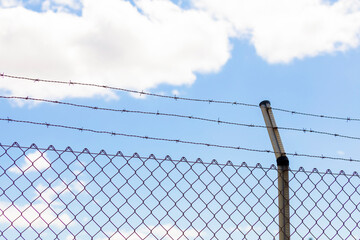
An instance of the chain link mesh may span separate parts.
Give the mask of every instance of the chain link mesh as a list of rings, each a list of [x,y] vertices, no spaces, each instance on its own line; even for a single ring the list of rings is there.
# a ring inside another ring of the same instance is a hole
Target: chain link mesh
[[[109,239],[113,240],[128,239],[279,239],[278,212],[277,168],[273,165],[268,169],[259,164],[252,168],[245,163],[238,165],[228,164],[206,163],[199,160],[192,162],[185,159],[173,160],[168,156],[162,159],[151,156],[144,158],[136,154],[132,156],[125,156],[120,152],[112,155],[105,152],[92,153],[85,149],[80,152],[74,151],[70,148],[58,150],[51,146],[46,149],[41,149],[36,146],[22,147],[15,143],[11,146],[0,145],[0,239],[66,239]],[[335,174],[331,172],[321,173],[316,170],[309,172],[301,168],[296,171],[290,170],[290,219],[292,239],[360,239],[359,174],[347,175],[342,172]]]

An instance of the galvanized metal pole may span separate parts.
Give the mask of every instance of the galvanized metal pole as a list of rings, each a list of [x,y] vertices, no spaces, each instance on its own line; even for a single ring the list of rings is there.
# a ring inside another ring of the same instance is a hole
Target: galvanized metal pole
[[[289,205],[289,172],[288,174],[289,166],[289,161],[286,155],[280,136],[271,107],[270,102],[266,100],[260,103],[259,105],[261,109],[271,142],[277,160],[278,172],[278,192],[279,214],[279,228],[280,240],[290,240],[290,228]]]

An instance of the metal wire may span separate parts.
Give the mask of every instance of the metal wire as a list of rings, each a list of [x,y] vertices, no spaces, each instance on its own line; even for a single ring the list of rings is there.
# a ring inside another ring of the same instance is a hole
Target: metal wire
[[[220,120],[220,118],[216,119],[212,119],[188,115],[174,114],[170,113],[154,112],[134,110],[122,109],[106,108],[73,103],[61,101],[45,99],[28,97],[12,96],[6,96],[0,95],[0,99],[14,99],[32,101],[44,102],[57,104],[89,109],[96,110],[108,111],[124,113],[130,113],[150,115],[162,116],[182,118],[193,120],[197,120],[215,123],[220,124],[240,126],[244,127],[257,128],[272,128],[263,125],[251,124],[233,122]],[[342,138],[356,140],[360,140],[360,137],[350,136],[341,134],[315,130],[311,129],[300,128],[284,127],[277,127],[278,129],[283,130],[292,131],[325,135]]]
[[[328,119],[338,120],[349,121],[360,121],[360,118],[342,117],[332,116],[320,114],[314,114],[310,113],[300,112],[297,111],[284,109],[278,108],[275,107],[275,108],[272,107],[273,110],[278,111],[289,113],[297,115],[301,115],[305,116],[321,118]]]
[[[106,134],[114,136],[121,136],[125,137],[138,138],[148,140],[162,141],[169,142],[196,145],[228,149],[241,150],[253,152],[268,153],[275,153],[274,151],[270,150],[256,149],[237,146],[223,145],[219,144],[215,144],[200,142],[187,141],[178,139],[161,138],[157,137],[145,136],[115,132],[106,131],[102,130],[97,130],[86,128],[70,126],[58,124],[54,124],[45,122],[38,122],[22,120],[18,120],[9,118],[0,118],[0,121],[3,121],[28,124],[35,125],[39,125],[48,127],[52,127],[76,130],[83,132],[88,132],[100,134]],[[346,158],[328,156],[320,155],[315,155],[299,153],[287,153],[287,155],[299,157],[303,157],[323,159],[327,159],[343,161],[356,162],[360,162],[360,159]]]
[[[10,75],[2,73],[1,76],[10,78],[36,82],[52,83],[59,84],[74,85],[94,87],[103,88],[107,89],[127,92],[137,94],[150,96],[170,99],[179,100],[198,102],[213,103],[223,104],[238,105],[258,108],[258,104],[252,104],[243,102],[233,101],[229,101],[209,99],[189,98],[174,96],[158,94],[128,89],[90,83],[86,83],[70,81],[65,81],[53,80],[34,78],[25,77]],[[276,111],[280,111],[293,114],[294,115],[298,115],[328,119],[348,121],[360,121],[360,118],[346,117],[341,117],[326,115],[301,112],[293,110],[289,110],[275,107],[271,108]]]
[[[250,166],[245,162],[240,163],[242,164],[235,163],[229,160],[225,163],[222,163],[215,159],[211,161],[204,161],[199,158],[195,160],[189,160],[184,157],[177,159],[171,158],[168,154],[164,157],[156,157],[152,154],[146,157],[144,156],[140,156],[137,152],[132,155],[125,155],[120,151],[114,153],[108,152],[104,149],[95,152],[85,148],[82,150],[76,150],[69,146],[65,148],[57,148],[51,144],[47,148],[38,146],[34,143],[27,146],[20,145],[18,142],[13,142],[13,144],[2,144],[0,141],[0,148],[8,149],[15,148],[23,149],[24,152],[32,150],[40,150],[41,152],[52,151],[59,153],[63,153],[68,152],[75,154],[88,154],[94,157],[99,156],[105,156],[110,158],[117,157],[121,156],[127,159],[138,158],[144,160],[152,159],[156,158],[157,160],[178,162],[185,161],[193,164],[200,163],[206,165],[218,165],[222,167],[228,166],[241,167],[245,166],[251,169],[259,167],[268,170],[272,169],[276,169],[275,165],[271,163],[270,167],[266,167],[259,163],[254,166]],[[330,168],[325,171],[319,171],[316,167],[311,170],[305,170],[302,166],[297,169],[292,169],[289,167],[290,171],[295,172],[313,173],[326,174],[330,174],[336,176],[340,175],[353,176],[359,176],[359,174],[356,170],[352,174],[346,173],[342,170],[338,172],[333,172]]]
[[[146,158],[135,154],[129,158],[119,154],[106,154],[104,150],[92,155],[89,150],[75,151],[69,147],[63,150],[50,146],[46,148],[38,148],[34,143],[29,147],[22,147],[15,143],[11,145],[0,145],[0,238],[9,240],[62,239],[97,239],[122,240],[161,239],[165,240],[202,239],[279,239],[277,168],[273,165],[267,168],[260,165],[250,166],[245,163],[239,165],[211,163],[204,163],[199,159],[193,162],[184,158],[176,162],[169,156],[161,160],[152,155]],[[316,170],[307,171],[302,168],[289,171],[291,239],[358,239],[360,228],[358,222],[360,211],[358,206],[360,177],[357,173],[350,175],[342,171],[338,174],[334,174],[329,170],[325,173],[321,173]]]
[[[70,81],[66,82],[67,81],[52,80],[33,78],[15,76],[11,75],[4,74],[1,76],[14,79],[18,79],[36,82],[53,83],[59,84],[74,85],[85,86],[103,88],[113,90],[121,91],[143,95],[172,99],[177,100],[181,100],[199,102],[214,103],[225,104],[240,105],[254,107],[258,107],[258,105],[250,104],[239,102],[234,101],[234,102],[218,100],[213,100],[209,99],[207,100],[203,99],[191,98],[187,98],[175,96],[171,96],[152,93],[147,92],[128,89],[103,85],[96,84],[90,83],[86,83]]]

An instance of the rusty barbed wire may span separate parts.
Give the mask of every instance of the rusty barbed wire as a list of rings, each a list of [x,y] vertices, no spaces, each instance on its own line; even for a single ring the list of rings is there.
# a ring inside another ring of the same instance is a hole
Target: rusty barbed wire
[[[6,96],[0,95],[0,99],[15,99],[22,100],[43,102],[69,106],[88,109],[97,110],[116,112],[125,113],[130,113],[150,115],[161,116],[174,117],[195,120],[210,122],[220,124],[232,125],[245,127],[256,128],[272,128],[263,125],[242,123],[227,121],[220,120],[220,118],[216,119],[212,119],[200,117],[189,115],[185,115],[169,113],[144,111],[136,110],[120,109],[108,108],[78,104],[63,101],[53,100],[38,98],[27,97],[13,96]],[[360,140],[360,137],[350,136],[342,134],[303,128],[283,127],[276,127],[280,130],[294,131],[298,132],[309,133],[324,135],[348,139],[356,140]]]
[[[83,132],[87,132],[101,134],[107,134],[113,136],[121,136],[125,137],[138,138],[148,140],[160,141],[178,143],[194,145],[198,145],[210,147],[214,147],[218,148],[240,150],[253,152],[266,153],[277,153],[277,152],[270,150],[257,149],[238,146],[216,144],[201,142],[187,141],[178,139],[174,139],[155,137],[138,135],[100,130],[96,130],[87,128],[70,126],[58,124],[54,124],[45,122],[38,122],[23,120],[19,120],[8,118],[0,118],[0,121],[4,121],[11,122],[28,124],[35,125],[39,125],[48,127],[52,127],[76,130]],[[302,157],[322,159],[327,159],[343,161],[356,162],[360,162],[360,159],[346,158],[336,157],[321,155],[316,155],[300,153],[285,153],[288,155],[296,157]]]
[[[43,79],[26,77],[10,75],[3,73],[0,76],[9,78],[29,81],[38,82],[50,83],[71,85],[75,85],[92,87],[103,88],[111,90],[121,91],[130,93],[150,96],[164,98],[169,99],[189,101],[198,102],[223,104],[238,105],[257,108],[260,107],[256,104],[254,104],[236,101],[230,101],[209,99],[189,98],[151,93],[150,92],[140,91],[123,88],[97,84],[91,83],[87,83],[70,81],[66,81]],[[289,113],[295,115],[299,115],[326,119],[341,120],[349,122],[350,121],[356,121],[360,122],[360,118],[346,117],[341,117],[333,116],[322,114],[316,114],[297,111],[293,110],[289,110],[281,108],[272,107],[273,110],[278,111]]]

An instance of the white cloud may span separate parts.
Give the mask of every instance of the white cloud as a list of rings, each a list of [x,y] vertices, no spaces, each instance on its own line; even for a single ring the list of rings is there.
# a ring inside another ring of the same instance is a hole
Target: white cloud
[[[0,7],[6,7],[4,8],[10,7],[14,7],[20,5],[20,1],[18,0],[0,0]]]
[[[210,73],[219,71],[230,57],[231,46],[229,42],[230,25],[224,21],[215,20],[205,12],[194,9],[185,10],[168,0],[135,0],[136,6],[125,0],[105,0],[100,3],[96,0],[83,0],[82,17],[63,12],[55,13],[51,11],[39,13],[20,7],[4,9],[0,9],[0,60],[1,72],[11,74],[63,80],[69,80],[94,83],[143,90],[154,88],[160,84],[183,85],[191,85],[196,79],[196,73]],[[59,85],[54,85],[26,82],[3,78],[0,82],[0,88],[14,95],[43,97],[55,99],[60,99],[68,97],[90,97],[99,96],[111,98],[115,98],[114,94],[104,89],[99,89]],[[73,1],[60,1],[66,3],[71,5]]]
[[[76,194],[84,190],[85,188],[86,182],[82,180],[74,181],[69,185],[69,189],[72,190],[70,191]]]
[[[345,152],[341,150],[338,150],[337,153],[339,156],[344,156],[345,154]]]
[[[269,63],[287,63],[293,60],[346,50],[360,46],[360,0],[340,0],[332,4],[323,0],[270,0],[190,0],[192,8],[183,9],[169,0],[135,0],[135,6],[125,0],[104,0],[100,3],[96,0],[46,0],[43,4],[43,9],[47,12],[39,13],[21,7],[0,8],[0,71],[10,74],[43,78],[95,83],[139,90],[148,90],[161,84],[180,85],[190,85],[196,80],[196,73],[213,73],[219,71],[230,57],[231,47],[230,38],[248,39],[254,46],[257,53]],[[26,82],[5,78],[0,80],[0,89],[9,94],[56,99],[99,96],[108,99],[117,99],[116,94],[108,90],[91,88]],[[16,6],[20,2],[15,0],[0,0],[0,6]],[[70,9],[81,10],[82,16],[67,13]]]
[[[57,216],[57,215],[45,202],[30,205],[28,204],[23,205],[19,205],[1,201],[0,204],[0,223],[7,223],[11,222],[14,227],[21,228],[29,227],[30,226],[34,228],[43,228],[49,225],[59,228],[64,228],[71,223],[71,218],[67,214],[63,213]]]
[[[174,89],[174,91],[173,89],[171,93],[173,94],[171,95],[178,96],[180,95],[180,92],[178,90]]]
[[[230,232],[237,230],[243,233],[243,234],[247,234],[252,231],[257,232],[262,232],[263,230],[263,228],[259,226],[243,225],[245,226],[240,226],[236,228],[234,227],[232,227],[228,228],[228,231],[232,231]]]
[[[36,186],[37,193],[35,197],[36,198],[41,197],[41,201],[45,201],[47,203],[51,203],[52,205],[61,206],[66,206],[60,201],[56,201],[56,199],[60,193],[63,196],[67,194],[71,194],[69,195],[72,196],[79,193],[85,189],[86,182],[81,180],[76,180],[69,183],[68,184],[66,180],[62,180],[62,181],[54,186],[51,187],[40,184]]]
[[[58,196],[58,194],[62,194],[63,195],[69,193],[70,193],[70,191],[67,186],[63,183],[61,184],[59,184],[53,187],[50,187],[42,185],[41,184],[36,187],[37,191],[39,191],[39,194],[35,197],[37,198],[40,194],[41,200],[42,201],[43,201],[46,203],[50,203],[53,205],[62,205],[64,204],[60,202],[56,202],[55,200]]]
[[[113,234],[109,240],[119,240],[123,239],[130,240],[136,240],[147,239],[151,240],[160,239],[169,240],[186,238],[187,239],[196,239],[199,235],[203,237],[206,235],[205,232],[199,232],[192,228],[186,230],[182,230],[177,227],[170,224],[163,224],[165,225],[150,226],[146,226],[142,225],[133,231],[129,231],[121,230],[121,232]],[[109,232],[108,235],[112,235]]]
[[[17,174],[28,173],[37,171],[40,172],[50,167],[50,163],[47,159],[47,153],[41,153],[40,151],[36,151],[25,156],[23,165],[19,167],[18,166],[14,166],[9,169],[10,172],[17,173]]]
[[[41,0],[27,0],[27,4],[32,5],[36,5],[41,3],[43,1]]]
[[[204,234],[199,233],[199,232],[192,228],[185,230],[180,229],[177,227],[170,224],[165,224],[165,225],[153,227],[152,231],[155,235],[165,239],[179,239],[183,236],[184,236],[188,239],[193,239],[199,236],[199,235],[203,236]]]
[[[248,225],[244,227],[239,226],[238,229],[240,231],[243,233],[247,234],[248,233],[251,231],[257,232],[261,232],[263,231],[262,227],[255,227]]]
[[[77,222],[72,220],[70,216],[63,209],[70,207],[64,204],[64,202],[59,200],[59,194],[62,198],[65,197],[75,198],[73,194],[76,194],[83,190],[85,182],[81,181],[74,181],[70,184],[66,183],[66,181],[62,181],[51,187],[40,184],[36,186],[36,193],[33,199],[33,203],[30,205],[29,203],[25,204],[20,204],[3,201],[0,201],[0,223],[12,223],[15,228],[23,228],[31,226],[33,228],[45,228],[50,226],[62,229],[69,225],[77,224]],[[58,215],[59,212],[63,212],[62,213]]]
[[[81,1],[79,0],[53,0],[51,1],[57,4],[67,6],[73,9],[80,9],[81,7]]]
[[[258,54],[270,63],[287,63],[296,58],[300,59],[326,53],[330,53],[338,51],[344,51],[358,46],[360,38],[360,0],[340,0],[332,4],[322,0],[275,0],[271,1],[263,0],[225,0],[221,1],[213,0],[193,0],[193,4],[197,7],[205,10],[217,17],[221,19],[225,19],[231,23],[236,30],[238,38],[248,38],[254,46]]]
[[[66,238],[66,240],[75,240],[76,239],[75,236],[71,235],[68,235]]]
[[[82,6],[82,2],[79,0],[44,0],[41,5],[43,11],[47,11],[50,10],[59,12],[63,11],[65,12],[69,12],[69,10],[81,10]]]

